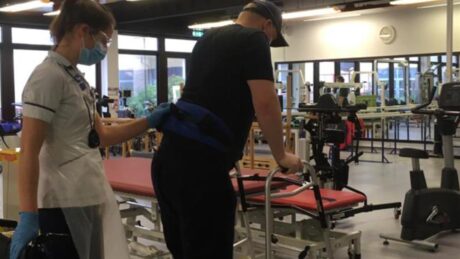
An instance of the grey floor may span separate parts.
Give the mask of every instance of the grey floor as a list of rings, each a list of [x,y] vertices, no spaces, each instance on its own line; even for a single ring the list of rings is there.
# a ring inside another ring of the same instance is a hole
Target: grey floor
[[[363,258],[386,258],[390,259],[411,258],[426,259],[424,258],[455,259],[460,258],[460,233],[448,235],[443,237],[438,240],[440,246],[438,251],[434,253],[394,242],[390,242],[390,246],[383,246],[382,241],[379,237],[379,233],[391,234],[395,236],[399,236],[400,228],[399,221],[394,219],[392,210],[378,211],[361,214],[341,222],[337,225],[339,229],[352,230],[358,230],[362,231],[362,250]],[[350,185],[363,191],[368,195],[368,199],[370,203],[381,203],[399,201],[403,201],[405,192],[409,189],[410,184],[409,179],[409,171],[411,167],[410,159],[403,158],[393,155],[386,155],[391,162],[388,164],[363,162],[358,165],[352,165],[350,169]],[[438,158],[431,158],[430,160],[421,160],[421,167],[425,172],[428,185],[433,187],[440,185],[440,170],[443,166],[443,160]],[[379,154],[372,155],[367,153],[363,159],[368,159],[379,160]],[[337,258],[348,258],[345,251],[337,252]],[[456,167],[459,168],[460,161],[456,161]]]

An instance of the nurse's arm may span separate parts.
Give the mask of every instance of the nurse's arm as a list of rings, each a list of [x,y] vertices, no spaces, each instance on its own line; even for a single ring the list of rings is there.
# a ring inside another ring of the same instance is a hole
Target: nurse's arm
[[[20,211],[27,212],[37,212],[37,195],[39,172],[39,153],[44,141],[49,124],[41,120],[27,117],[23,117],[23,126],[21,134],[21,146],[18,170],[18,179],[19,205]]]
[[[99,135],[100,139],[100,147],[105,147],[121,143],[129,140],[144,133],[148,128],[148,123],[146,118],[136,119],[131,122],[117,125],[107,126],[102,123],[101,119],[98,115],[96,118],[96,129]]]

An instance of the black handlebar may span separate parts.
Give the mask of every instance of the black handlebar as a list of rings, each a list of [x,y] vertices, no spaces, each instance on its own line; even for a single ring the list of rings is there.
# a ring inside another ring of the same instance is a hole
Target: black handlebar
[[[415,107],[416,108],[411,109],[411,112],[415,114],[429,115],[442,116],[446,115],[451,116],[460,116],[460,112],[458,111],[447,111],[443,109],[438,108],[438,109],[431,110],[423,109],[430,105],[436,93],[437,88],[435,86],[428,102]]]
[[[428,102],[424,104],[419,105],[412,109],[411,110],[412,113],[417,114],[423,114],[432,115],[434,111],[426,110],[422,110],[431,104],[434,97],[436,93],[437,89],[436,87],[433,87],[433,89]]]
[[[351,105],[343,107],[327,107],[327,108],[316,105],[310,105],[300,106],[298,110],[301,112],[317,112],[321,113],[344,112],[348,112],[355,113],[361,110],[367,109],[367,105],[365,104],[357,104],[355,105]]]

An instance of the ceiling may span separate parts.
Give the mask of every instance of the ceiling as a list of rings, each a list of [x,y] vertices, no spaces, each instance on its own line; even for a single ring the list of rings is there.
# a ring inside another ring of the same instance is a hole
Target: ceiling
[[[215,21],[224,19],[235,18],[241,9],[249,0],[145,0],[134,2],[129,2],[121,0],[100,0],[100,2],[106,4],[114,13],[118,23],[118,30],[126,32],[138,32],[165,35],[170,35],[191,36],[192,32],[186,26],[197,23]],[[352,11],[362,9],[369,9],[389,6],[389,0],[281,0],[272,0],[287,12],[307,9],[311,9],[330,6],[334,6],[345,11]],[[20,24],[30,26],[46,27],[52,18],[42,16],[42,12],[36,11],[17,14],[10,14],[0,13],[0,23],[5,23]],[[4,1],[0,1],[0,7],[9,3],[23,2],[27,0],[8,0]],[[61,0],[51,0],[58,5]]]

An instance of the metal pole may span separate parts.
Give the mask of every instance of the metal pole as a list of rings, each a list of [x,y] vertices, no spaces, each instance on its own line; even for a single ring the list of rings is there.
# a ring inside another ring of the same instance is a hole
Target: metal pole
[[[273,218],[271,206],[271,185],[272,179],[277,172],[277,169],[271,171],[267,177],[265,185],[265,215],[266,229],[265,244],[266,252],[265,250],[266,255],[265,258],[268,259],[272,259],[272,245],[273,223]]]
[[[453,144],[453,136],[449,135],[442,135],[442,140],[443,146],[442,144],[443,150],[443,154],[444,158],[445,168],[449,168],[453,169],[455,168],[454,163],[454,158],[453,149],[454,151]]]
[[[406,105],[407,105],[411,104],[410,99],[410,64],[409,64],[405,67],[404,68],[404,72],[405,80],[404,78],[405,84],[405,89]]]
[[[453,42],[453,0],[447,0],[447,68],[446,73],[447,71],[446,79],[446,83],[452,82],[453,80],[452,65]]]

